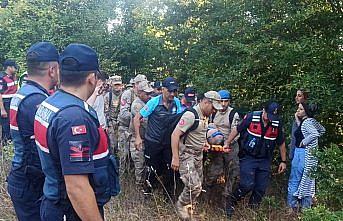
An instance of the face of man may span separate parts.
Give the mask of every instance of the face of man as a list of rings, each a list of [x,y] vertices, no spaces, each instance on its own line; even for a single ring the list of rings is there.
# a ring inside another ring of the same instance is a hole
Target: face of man
[[[115,92],[120,92],[122,89],[122,84],[112,84],[112,87]]]
[[[158,95],[162,94],[162,88],[154,88],[154,93]]]
[[[262,116],[263,121],[265,121],[265,122],[269,121],[269,119],[266,111],[263,109]]]
[[[202,111],[205,117],[209,117],[210,115],[216,111],[211,100],[206,98],[205,97],[202,101]]]
[[[98,80],[97,74],[96,73],[93,73],[89,74],[86,81],[87,83],[88,94],[87,95],[87,99],[93,94],[99,81]]]
[[[146,92],[142,91],[138,91],[138,96],[142,101],[146,103],[147,102],[149,101],[151,97],[151,93]]]
[[[176,90],[171,90],[171,91],[166,88],[163,88],[162,91],[163,97],[169,101],[173,101],[175,96],[177,96],[177,90],[175,89]]]
[[[301,104],[299,103],[305,102],[305,97],[302,91],[300,90],[298,90],[295,97],[296,104]]]
[[[49,69],[50,85],[50,89],[52,89],[57,85],[59,84],[59,64],[56,62],[51,62],[49,65]]]
[[[229,106],[230,104],[230,100],[226,99],[222,99],[224,100],[220,100],[221,104],[223,108],[221,111],[221,112],[225,112]]]
[[[6,72],[11,75],[13,76],[17,71],[17,68],[14,66],[9,66],[6,68]]]

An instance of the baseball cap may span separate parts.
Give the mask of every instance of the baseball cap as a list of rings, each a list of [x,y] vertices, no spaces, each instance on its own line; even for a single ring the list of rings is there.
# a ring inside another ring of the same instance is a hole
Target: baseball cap
[[[204,94],[204,97],[211,100],[213,105],[216,110],[222,110],[223,108],[220,102],[220,94],[219,96],[218,92],[214,91],[209,91]]]
[[[14,60],[6,59],[8,60],[5,60],[3,64],[4,68],[11,67],[13,66],[17,69],[19,69],[19,67]]]
[[[122,80],[121,76],[115,75],[112,76],[108,79],[110,80],[112,84],[122,84]]]
[[[231,100],[232,98],[231,93],[229,91],[225,90],[221,90],[219,91],[218,92],[219,96],[220,94],[220,99],[223,100]]]
[[[195,96],[196,94],[194,89],[190,87],[191,88],[186,88],[185,92],[184,93],[185,98],[187,102],[194,102],[195,100]]]
[[[145,75],[139,74],[133,79],[133,83],[138,83],[143,81],[147,81],[147,79]]]
[[[148,82],[149,81],[142,81],[138,83],[138,87],[136,88],[140,91],[143,91],[149,93],[153,92],[154,90]]]
[[[60,62],[61,70],[70,71],[96,71],[100,72],[99,67],[98,57],[94,49],[93,49],[87,45],[83,44],[73,43],[67,46],[61,54],[60,57]]]
[[[280,107],[280,105],[278,103],[270,101],[271,102],[268,102],[265,108],[266,114],[267,112],[268,119],[272,121],[277,120],[279,119],[279,115],[278,114]]]
[[[167,88],[168,92],[169,91],[177,90],[179,87],[178,83],[177,83],[176,79],[175,79],[172,77],[168,77],[162,82],[162,86],[166,88]]]
[[[52,43],[48,42],[38,42],[34,44],[28,49],[26,56],[26,60],[29,62],[40,62],[59,61],[59,56],[58,52],[56,48]]]
[[[157,89],[162,87],[162,82],[160,81],[155,81],[153,85],[153,88],[157,88]]]

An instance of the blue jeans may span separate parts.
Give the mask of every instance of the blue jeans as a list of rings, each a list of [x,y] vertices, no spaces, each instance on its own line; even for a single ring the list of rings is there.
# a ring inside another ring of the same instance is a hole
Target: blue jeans
[[[300,183],[301,179],[303,175],[305,160],[305,148],[295,148],[294,156],[292,161],[291,168],[291,172],[288,184],[288,190],[287,203],[289,207],[293,208],[297,208],[299,202],[302,208],[310,208],[312,203],[312,197],[310,196],[305,197],[301,199],[298,199],[298,197],[292,195],[298,190]]]

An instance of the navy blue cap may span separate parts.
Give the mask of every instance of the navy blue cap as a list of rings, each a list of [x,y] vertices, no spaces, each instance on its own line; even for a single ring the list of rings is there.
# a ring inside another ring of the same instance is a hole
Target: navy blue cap
[[[274,102],[268,102],[265,108],[265,110],[267,113],[268,119],[272,121],[277,120],[279,120],[279,115],[278,117],[280,106],[278,103]]]
[[[157,88],[157,89],[162,87],[162,82],[160,81],[155,81],[153,87],[153,88]]]
[[[60,64],[61,70],[70,71],[96,71],[100,72],[99,70],[99,66],[98,57],[95,50],[88,46],[84,44],[73,43],[68,45],[61,54],[60,57]]]
[[[177,82],[176,79],[175,79],[172,77],[168,77],[162,82],[162,86],[166,88],[170,91],[176,90],[180,87],[179,86]]]
[[[231,100],[232,98],[231,93],[229,91],[225,90],[222,90],[218,91],[218,92],[220,96],[221,100]]]
[[[5,60],[3,64],[4,68],[10,67],[14,66],[17,70],[19,67],[14,60],[6,59],[8,60]]]
[[[194,102],[196,97],[196,95],[195,90],[191,87],[187,88],[186,87],[184,94],[185,98],[187,102]]]
[[[56,48],[52,43],[48,42],[38,42],[34,44],[28,49],[26,56],[26,60],[29,62],[45,62],[54,61],[58,62],[59,60],[59,56],[58,52]]]

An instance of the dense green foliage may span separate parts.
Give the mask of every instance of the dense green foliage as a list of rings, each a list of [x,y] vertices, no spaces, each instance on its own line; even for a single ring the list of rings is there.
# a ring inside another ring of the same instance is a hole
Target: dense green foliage
[[[317,173],[315,175],[317,182],[317,189],[319,190],[317,196],[320,202],[325,203],[329,208],[337,210],[341,210],[343,205],[343,170],[343,150],[335,145],[333,145],[325,151],[318,151],[317,155],[320,161],[320,163],[317,169]]]
[[[297,88],[306,88],[310,93],[310,100],[318,103],[322,109],[318,119],[326,128],[327,132],[322,140],[321,147],[330,147],[320,153],[319,183],[320,199],[334,209],[342,208],[342,169],[343,121],[343,75],[342,71],[343,49],[343,41],[342,2],[338,0],[289,1],[277,0],[251,1],[235,0],[71,0],[64,1],[52,0],[13,0],[5,7],[0,9],[0,61],[9,58],[17,59],[24,70],[25,52],[29,45],[37,41],[48,40],[56,44],[60,50],[71,42],[87,43],[96,48],[99,53],[103,69],[110,73],[120,74],[127,81],[136,73],[145,73],[152,80],[162,79],[165,75],[175,75],[184,87],[187,83],[195,85],[198,91],[226,88],[233,92],[235,105],[247,110],[257,108],[262,101],[272,98],[283,104],[283,116],[288,133],[295,110],[294,97]]]

